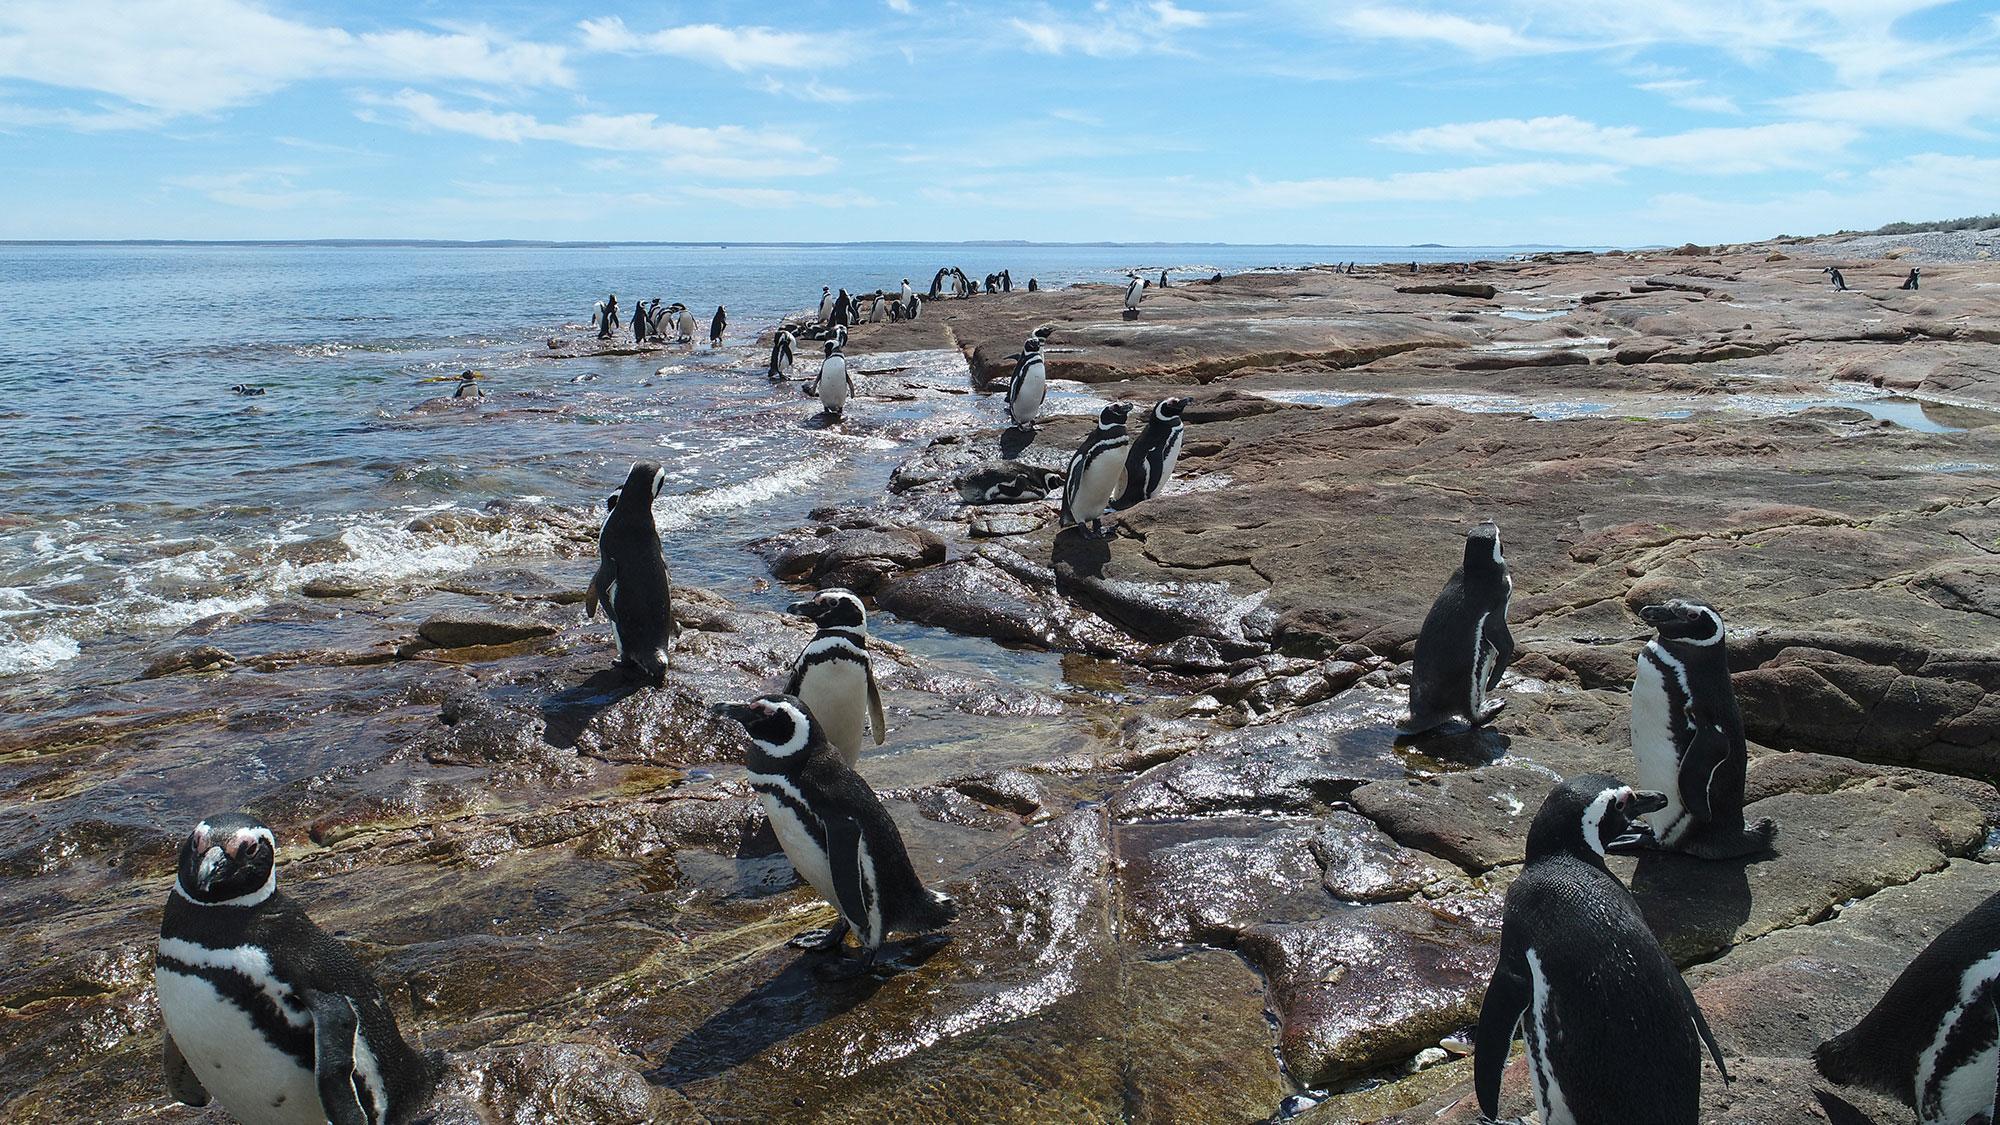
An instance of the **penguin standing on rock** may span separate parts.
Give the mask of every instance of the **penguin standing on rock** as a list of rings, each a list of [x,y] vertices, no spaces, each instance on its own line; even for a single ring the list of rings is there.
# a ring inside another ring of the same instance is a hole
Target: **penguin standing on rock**
[[[776,334],[773,343],[767,374],[772,380],[782,380],[789,377],[794,367],[794,354],[795,338],[789,330],[780,329]]]
[[[1822,272],[1828,275],[1835,291],[1847,291],[1847,286],[1844,277],[1839,269],[1835,267],[1825,267]]]
[[[724,704],[717,712],[742,724],[751,740],[746,757],[749,782],[760,798],[772,829],[799,875],[840,912],[835,926],[823,933],[800,935],[793,943],[818,951],[838,952],[847,933],[852,930],[861,944],[862,957],[821,968],[822,978],[854,977],[871,969],[889,932],[923,933],[943,928],[958,916],[955,901],[922,886],[895,823],[871,788],[827,741],[805,704],[791,695],[766,695],[746,704]]]
[[[619,655],[617,667],[661,685],[669,666],[671,646],[670,582],[652,509],[665,483],[665,470],[650,463],[634,463],[623,486],[613,494],[616,500],[600,532],[600,564],[588,587],[584,604],[587,617],[594,617],[602,601],[613,626],[614,641]]]
[[[684,306],[678,306],[676,325],[678,343],[692,344],[696,327],[696,323],[690,311]]]
[[[1668,805],[1648,818],[1658,845],[1706,859],[1727,859],[1761,852],[1771,846],[1777,827],[1768,817],[1747,828],[1742,814],[1748,751],[1728,666],[1723,623],[1715,610],[1699,602],[1675,600],[1641,608],[1638,615],[1658,633],[1641,651],[1631,695],[1631,736],[1640,784],[1667,793]]]
[[[1818,1070],[1835,1083],[1871,1087],[1911,1105],[1922,1125],[1965,1125],[2000,1122],[2000,1090],[1996,1090],[2000,1065],[2000,896],[1995,894],[1940,934],[1897,978],[1879,1002],[1854,1028],[1822,1044],[1813,1054]]]
[[[1089,537],[1106,539],[1111,533],[1101,527],[1101,519],[1123,482],[1126,452],[1130,442],[1125,425],[1131,408],[1129,403],[1117,402],[1103,407],[1096,426],[1071,457],[1066,472],[1059,522],[1063,529],[1087,522]]]
[[[1184,441],[1185,429],[1181,416],[1191,400],[1185,397],[1171,397],[1156,404],[1139,439],[1133,443],[1127,456],[1125,486],[1111,507],[1122,512],[1157,494],[1171,477]]]
[[[810,599],[789,605],[789,612],[811,619],[819,629],[798,657],[785,691],[804,702],[826,738],[850,767],[858,763],[864,731],[871,731],[876,746],[886,740],[886,722],[880,694],[867,651],[866,609],[858,596],[843,588],[828,588]]]
[[[168,1090],[182,1103],[202,1107],[212,1099],[238,1119],[253,1125],[330,1122],[334,1125],[404,1125],[429,1102],[444,1068],[442,1055],[419,1053],[404,1040],[379,985],[345,946],[315,925],[297,903],[275,889],[275,836],[265,824],[245,814],[212,815],[196,825],[180,848],[176,879],[164,910],[156,963],[156,991],[165,1028],[164,1069]]]
[[[1498,962],[1483,1000],[1475,1036],[1474,1087],[1483,1120],[1497,1120],[1502,1076],[1517,1029],[1526,1040],[1530,1079],[1541,1121],[1550,1125],[1697,1125],[1703,1045],[1712,1054],[1725,1082],[1729,1079],[1718,1048],[1687,985],[1648,926],[1626,887],[1605,867],[1605,856],[1639,841],[1638,818],[1665,805],[1664,794],[1633,789],[1604,774],[1588,774],[1565,781],[1546,798],[1528,830],[1525,866],[1506,894]]]
[[[1147,285],[1146,281],[1142,278],[1133,275],[1125,291],[1124,302],[1124,313],[1128,318],[1136,316]]]
[[[1506,619],[1512,591],[1511,575],[1501,549],[1497,526],[1488,521],[1467,532],[1462,564],[1453,572],[1426,617],[1416,642],[1410,690],[1410,711],[1397,723],[1403,736],[1421,735],[1459,718],[1477,727],[1491,720],[1504,706],[1504,700],[1488,699],[1516,650]]]
[[[1899,288],[1905,291],[1915,291],[1919,289],[1920,267],[1912,267],[1904,281]]]
[[[1015,427],[1032,429],[1046,397],[1047,387],[1046,367],[1042,354],[1042,339],[1038,336],[1031,336],[1023,344],[1022,351],[1015,356],[1016,366],[1008,387],[1006,399],[1010,417]]]
[[[842,415],[845,403],[854,392],[846,360],[841,350],[844,341],[837,337],[825,341],[822,367],[814,389],[828,417],[839,419]]]

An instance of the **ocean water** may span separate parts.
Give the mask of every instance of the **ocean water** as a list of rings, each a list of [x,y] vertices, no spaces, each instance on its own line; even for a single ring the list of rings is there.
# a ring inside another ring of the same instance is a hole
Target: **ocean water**
[[[743,543],[801,520],[812,507],[879,493],[889,468],[939,423],[908,404],[875,404],[838,430],[815,427],[797,385],[771,386],[755,339],[783,316],[816,305],[821,285],[894,289],[906,275],[922,291],[939,265],[957,264],[976,277],[1004,268],[1049,287],[1121,278],[1128,268],[1192,275],[1329,261],[1456,260],[1509,254],[1497,248],[911,245],[703,247],[187,246],[17,245],[0,247],[0,707],[25,705],[63,686],[102,682],[94,669],[209,616],[257,609],[319,578],[410,590],[577,550],[572,524],[546,518],[552,508],[589,516],[634,460],[660,460],[671,477],[658,513],[676,580],[740,589],[763,572]],[[551,358],[549,337],[585,338],[592,305],[606,294],[686,302],[704,330],[718,302],[730,309],[724,345],[625,357]],[[900,376],[964,387],[963,360],[947,352],[866,357],[859,373],[897,366]],[[474,409],[448,405],[449,379],[468,366],[486,373],[487,401]],[[267,388],[260,398],[230,393],[238,382]]]

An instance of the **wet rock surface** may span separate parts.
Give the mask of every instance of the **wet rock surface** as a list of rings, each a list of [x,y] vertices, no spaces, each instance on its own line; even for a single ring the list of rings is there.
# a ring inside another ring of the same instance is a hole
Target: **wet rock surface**
[[[606,625],[577,620],[587,564],[569,558],[418,596],[338,579],[306,585],[297,601],[199,623],[36,712],[0,715],[0,951],[15,968],[0,988],[0,1118],[220,1120],[165,1100],[150,960],[175,847],[195,811],[247,806],[280,833],[283,883],[373,969],[410,1034],[451,1059],[437,1121],[905,1120],[1263,1122],[1291,1096],[1318,1103],[1301,1121],[1471,1120],[1469,1065],[1434,1050],[1475,1020],[1527,821],[1556,779],[1592,769],[1631,776],[1627,714],[1641,603],[1685,593],[1721,608],[1752,750],[1748,812],[1780,823],[1772,852],[1718,864],[1650,852],[1612,864],[1698,992],[1739,1080],[1706,1075],[1704,1120],[1818,1121],[1838,1097],[1866,1121],[1907,1119],[1881,1098],[1818,1081],[1805,1054],[1864,1010],[1934,932],[1999,887],[1989,842],[2000,815],[2000,600],[2000,388],[1992,265],[1940,265],[1921,294],[1827,292],[1818,265],[1762,246],[1682,255],[1561,256],[1424,271],[1258,273],[1153,292],[1130,322],[1111,286],[934,302],[919,323],[858,326],[851,354],[957,347],[974,388],[989,387],[1029,331],[1050,324],[1051,408],[1035,433],[959,424],[899,431],[905,461],[742,557],[795,590],[844,584],[870,597],[891,739],[861,759],[928,882],[961,903],[948,944],[891,943],[886,972],[829,985],[787,940],[833,913],[796,880],[742,774],[740,737],[708,708],[779,685],[811,628],[778,612],[790,590],[677,588],[674,669],[663,689],[612,672]],[[1521,651],[1489,728],[1398,742],[1412,643],[1472,521],[1497,519],[1516,582],[1511,623]],[[969,506],[956,482],[986,464],[1061,467],[1102,398],[1147,399],[1193,393],[1178,479],[1100,543],[1057,532],[1053,501]],[[869,367],[873,390],[935,407],[949,392]],[[586,552],[596,515],[548,519]],[[1515,1061],[1505,1107],[1531,1106]]]

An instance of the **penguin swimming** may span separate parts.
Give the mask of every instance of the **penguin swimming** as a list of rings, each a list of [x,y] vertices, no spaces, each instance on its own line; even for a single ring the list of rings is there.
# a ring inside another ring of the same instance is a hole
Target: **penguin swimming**
[[[852,977],[870,969],[890,932],[927,932],[943,928],[958,916],[954,900],[922,886],[895,823],[870,787],[829,744],[804,704],[790,695],[766,695],[746,704],[724,704],[716,710],[743,725],[751,738],[746,757],[749,783],[759,795],[773,831],[799,875],[840,912],[838,923],[823,935],[801,935],[796,941],[818,951],[838,952],[846,933],[852,929],[862,947],[862,957],[820,972],[823,977]]]
[[[830,286],[822,286],[822,296],[819,303],[816,319],[822,323],[828,322],[833,305],[833,299]]]
[[[1181,451],[1185,434],[1182,415],[1191,399],[1184,397],[1172,397],[1159,402],[1150,413],[1146,427],[1127,453],[1125,486],[1111,505],[1112,509],[1122,511],[1156,495],[1171,477]]]
[[[1014,461],[1008,461],[980,468],[959,478],[956,484],[961,500],[968,504],[994,504],[1039,501],[1060,490],[1065,479],[1064,474],[1058,471]]]
[[[587,589],[584,605],[587,618],[594,617],[601,600],[610,618],[619,659],[616,666],[661,686],[670,663],[672,624],[670,610],[671,588],[652,508],[665,483],[665,470],[650,463],[634,463],[623,486],[613,494],[615,502],[600,531],[600,563]]]
[[[479,401],[485,397],[483,390],[477,383],[479,376],[474,372],[469,370],[462,373],[453,396],[453,399]]]
[[[1497,526],[1486,521],[1467,533],[1461,566],[1453,572],[1427,614],[1416,641],[1410,691],[1410,711],[1398,721],[1399,733],[1410,737],[1428,732],[1459,718],[1476,727],[1487,722],[1504,707],[1504,700],[1488,698],[1514,654],[1515,646],[1506,621],[1513,583],[1501,549]]]
[[[1638,615],[1658,632],[1639,654],[1631,698],[1631,737],[1640,784],[1665,792],[1668,806],[1648,818],[1658,845],[1708,859],[1724,859],[1757,853],[1771,846],[1777,826],[1767,817],[1746,828],[1742,812],[1748,752],[1729,670],[1723,623],[1714,609],[1697,602],[1676,600],[1641,608]]]
[[[886,722],[878,687],[867,651],[866,613],[861,599],[846,589],[829,587],[812,598],[789,605],[788,612],[810,618],[819,628],[797,659],[784,692],[803,701],[826,739],[850,767],[858,763],[864,730],[871,731],[876,745],[882,745],[886,738]]]
[[[780,329],[774,338],[767,374],[772,380],[780,380],[788,378],[793,370],[795,338],[789,330]]]
[[[1131,407],[1129,403],[1117,402],[1103,407],[1095,428],[1084,440],[1068,462],[1059,521],[1062,528],[1088,523],[1090,537],[1108,538],[1111,533],[1102,527],[1101,519],[1114,495],[1120,490],[1125,470],[1125,455],[1130,442],[1125,426]]]
[[[709,342],[711,349],[718,347],[722,339],[727,323],[726,309],[719,305],[711,321],[709,336]]]
[[[1826,267],[1821,271],[1829,276],[1835,291],[1846,291],[1848,287],[1840,270],[1834,267]]]
[[[1818,1046],[1813,1057],[1820,1072],[1837,1084],[1866,1086],[1897,1098],[1914,1109],[1922,1125],[1963,1125],[2000,1122],[2000,1101],[1996,1101],[1996,1064],[2000,1062],[2000,921],[2000,895],[1992,896],[1944,931],[1901,972],[1875,1007],[1853,1028]]]
[[[1041,353],[1042,341],[1040,337],[1032,336],[1023,343],[1022,351],[1015,356],[1016,366],[1007,388],[1006,401],[1014,427],[1032,429],[1046,397],[1047,387],[1046,367]]]
[[[1498,1119],[1501,1077],[1517,1030],[1526,1038],[1531,1087],[1544,1125],[1696,1125],[1699,1113],[1702,1050],[1705,1043],[1727,1083],[1722,1056],[1688,987],[1648,926],[1626,887],[1604,865],[1606,853],[1632,845],[1639,817],[1664,805],[1662,793],[1635,790],[1604,774],[1587,774],[1563,782],[1545,800],[1528,830],[1525,867],[1506,893],[1498,962],[1482,1003],[1475,1039],[1474,1088],[1484,1121]]]
[[[1912,267],[1903,283],[1898,288],[1905,291],[1917,291],[1920,286],[1920,267]]]
[[[1125,291],[1124,302],[1124,310],[1126,314],[1133,315],[1137,313],[1146,288],[1146,280],[1133,275]]]
[[[402,1125],[424,1108],[444,1070],[442,1055],[420,1053],[405,1041],[377,982],[345,945],[316,926],[300,905],[275,888],[275,836],[265,824],[242,813],[212,815],[196,825],[180,848],[176,881],[168,895],[158,942],[155,985],[165,1030],[164,1069],[168,1090],[182,1103],[203,1107],[212,1099],[242,1122],[279,1124],[332,1122],[341,1125]]]
[[[266,391],[264,387],[240,383],[229,387],[232,392],[245,397],[253,397],[265,395]]]
[[[816,384],[816,392],[825,413],[832,418],[841,418],[847,400],[854,393],[845,357],[841,351],[843,341],[837,338],[825,341],[822,365]]]

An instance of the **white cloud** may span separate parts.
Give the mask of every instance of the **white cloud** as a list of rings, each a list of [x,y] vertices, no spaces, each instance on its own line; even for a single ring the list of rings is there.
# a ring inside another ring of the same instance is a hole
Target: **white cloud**
[[[1789,122],[1755,126],[1698,129],[1674,134],[1646,135],[1634,127],[1601,125],[1564,115],[1526,119],[1504,119],[1433,126],[1376,138],[1382,143],[1409,151],[1477,155],[1513,151],[1587,158],[1695,173],[1750,173],[1782,168],[1810,168],[1840,155],[1859,134],[1845,125],[1816,122]]]
[[[1363,38],[1435,42],[1480,55],[1535,53],[1562,48],[1556,44],[1534,40],[1505,25],[1443,13],[1394,8],[1364,7],[1338,11],[1332,17],[1336,27]]]
[[[1174,40],[1177,34],[1208,25],[1209,13],[1182,8],[1167,0],[1155,0],[1151,3],[1114,5],[1104,0],[1093,7],[1094,17],[1073,19],[1058,14],[1044,5],[1033,18],[1010,18],[1007,22],[1033,51],[1051,55],[1078,54],[1094,57],[1122,57],[1148,52],[1174,53],[1179,50]]]
[[[681,194],[694,198],[718,201],[745,208],[793,208],[807,206],[837,209],[882,206],[882,201],[866,195],[835,193],[813,193],[784,189],[724,186],[689,186],[681,189]]]
[[[1639,215],[1650,221],[1660,241],[1756,240],[1782,233],[1806,234],[1846,229],[1871,229],[1889,222],[1954,218],[1993,211],[1993,193],[1988,185],[2000,181],[2000,159],[1935,153],[1915,154],[1840,182],[1835,189],[1792,190],[1765,199],[1715,198],[1689,193],[1666,193],[1651,198]]]
[[[848,36],[838,33],[817,35],[758,27],[727,27],[715,24],[685,25],[648,33],[632,32],[617,15],[579,23],[586,49],[616,53],[664,55],[717,64],[738,71],[784,68],[810,68],[823,65],[830,53],[844,59],[853,53]]]
[[[1459,202],[1530,195],[1549,190],[1603,183],[1617,178],[1618,167],[1603,163],[1522,162],[1428,171],[1398,173],[1377,177],[1344,177],[1266,182],[1253,177],[1245,187],[1226,189],[1231,202],[1247,206],[1292,207],[1363,203]]]
[[[1638,84],[1638,89],[1660,95],[1676,106],[1699,112],[1739,115],[1741,111],[1732,98],[1726,96],[1701,93],[1704,83],[1697,79],[1663,79]]]
[[[300,169],[280,167],[248,170],[232,173],[168,178],[167,185],[195,190],[213,201],[231,207],[262,211],[273,211],[343,206],[351,198],[347,193],[329,189],[299,188],[296,183]]]
[[[2000,65],[1972,65],[1860,87],[1821,91],[1782,98],[1778,104],[1787,112],[1816,119],[1882,127],[1914,127],[1945,131],[1971,131],[1977,122],[2000,119]]]
[[[886,0],[887,5],[890,9],[903,14],[913,14],[914,10],[911,0]]]
[[[821,82],[815,77],[802,83],[781,81],[767,74],[757,87],[767,94],[788,96],[802,100],[825,104],[848,104],[873,99],[876,95]]]
[[[513,42],[485,30],[438,32],[406,29],[358,33],[288,19],[241,0],[10,0],[0,7],[0,76],[107,94],[167,114],[204,113],[250,102],[295,82],[325,77],[467,82],[506,86],[568,86],[573,79],[560,47]]]
[[[423,130],[453,132],[501,142],[545,141],[592,149],[645,154],[659,158],[665,168],[685,172],[757,179],[822,173],[834,167],[832,159],[812,149],[804,140],[787,134],[732,125],[703,127],[664,122],[649,113],[579,115],[562,122],[547,122],[525,113],[448,107],[432,95],[407,89],[388,97],[362,95],[363,119],[378,120],[373,110],[397,110],[400,124]]]
[[[26,127],[60,127],[82,132],[97,132],[130,129],[149,129],[164,124],[173,114],[131,106],[102,105],[92,111],[69,108],[45,108],[0,103],[0,131]]]

